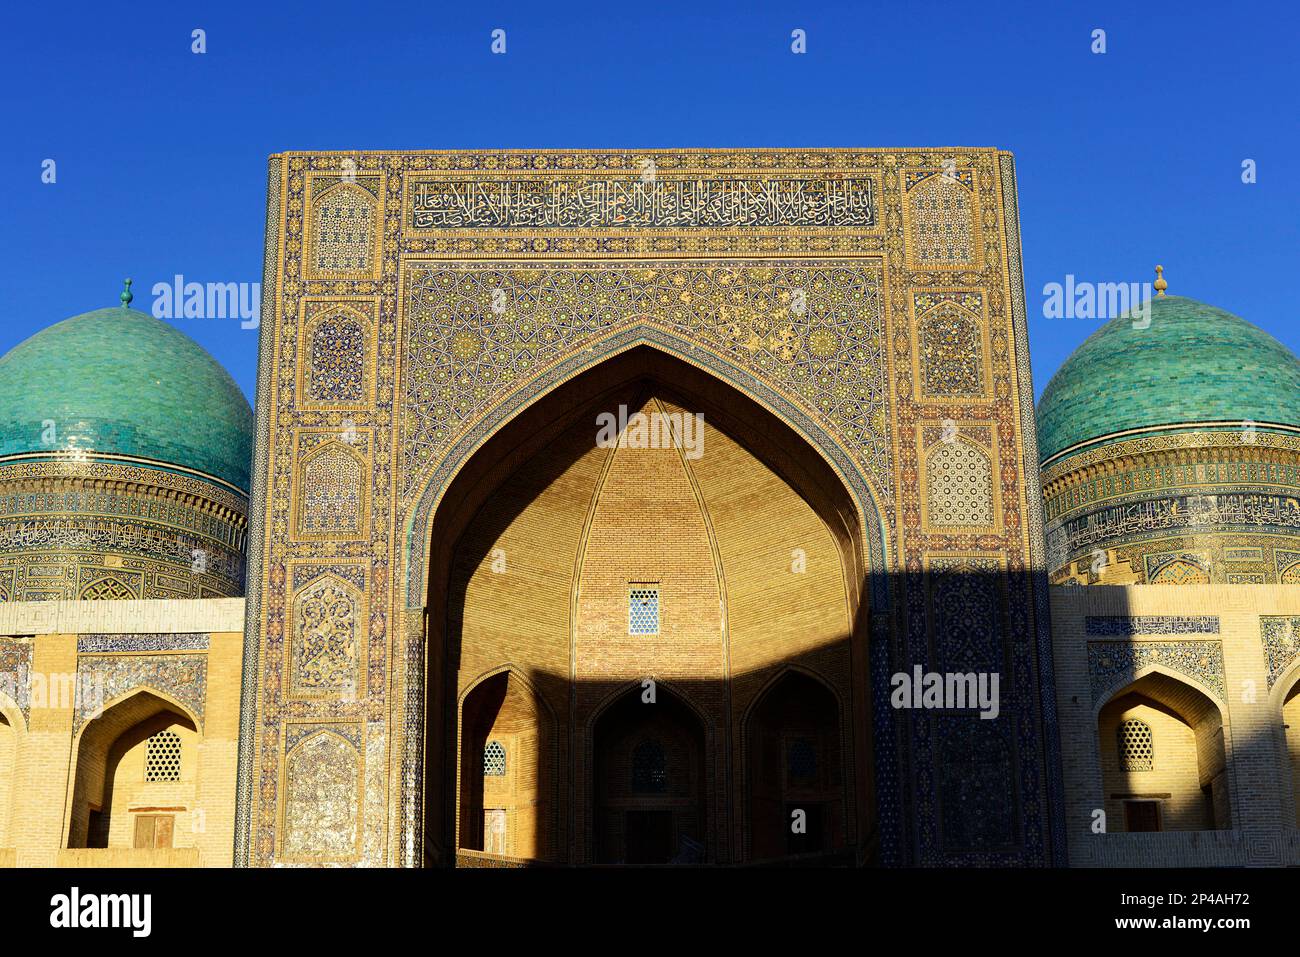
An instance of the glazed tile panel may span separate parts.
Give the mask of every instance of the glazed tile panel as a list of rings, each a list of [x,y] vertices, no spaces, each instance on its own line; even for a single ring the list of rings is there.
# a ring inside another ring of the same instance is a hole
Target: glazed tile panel
[[[890,863],[1023,865],[1059,862],[1063,843],[1045,808],[1058,779],[1045,610],[1041,580],[1041,527],[1012,158],[994,149],[765,151],[290,153],[272,157],[256,444],[236,858],[239,862],[413,865],[421,860],[422,615],[432,521],[448,481],[481,444],[539,396],[625,349],[646,345],[682,359],[751,397],[784,421],[839,475],[857,508],[873,625],[873,760],[883,861]],[[890,672],[939,661],[992,662],[1008,671],[997,729],[957,714],[936,722],[887,707]],[[952,622],[997,621],[1000,637],[948,628],[929,611],[936,589]]]

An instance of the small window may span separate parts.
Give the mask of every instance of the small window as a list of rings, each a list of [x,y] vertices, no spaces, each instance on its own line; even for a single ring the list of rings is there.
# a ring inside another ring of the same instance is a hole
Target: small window
[[[807,783],[815,780],[817,773],[817,754],[813,742],[807,738],[798,738],[791,742],[788,753],[788,776],[792,782],[802,782]]]
[[[1121,769],[1127,771],[1152,771],[1154,762],[1153,738],[1150,726],[1138,719],[1129,719],[1120,724],[1117,731],[1119,757]]]
[[[629,591],[629,634],[657,634],[659,630],[659,589],[655,587],[635,587]]]
[[[145,782],[175,782],[181,779],[181,737],[173,731],[161,731],[150,737],[146,744],[145,767]]]
[[[484,766],[483,772],[485,776],[504,776],[506,772],[507,753],[505,747],[500,741],[492,740],[485,745],[483,762]]]
[[[638,744],[632,754],[632,791],[638,793],[662,793],[666,791],[667,782],[665,753],[660,742],[651,740]]]

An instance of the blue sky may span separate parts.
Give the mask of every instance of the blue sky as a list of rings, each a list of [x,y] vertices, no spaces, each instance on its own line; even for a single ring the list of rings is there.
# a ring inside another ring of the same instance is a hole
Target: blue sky
[[[5,147],[0,152],[1,352],[61,318],[116,303],[123,275],[135,278],[136,307],[150,308],[149,287],[178,273],[200,282],[260,282],[267,155],[285,149],[483,148],[643,148],[685,146],[996,146],[1016,152],[1035,388],[1040,393],[1054,369],[1100,321],[1042,318],[1043,286],[1071,275],[1093,282],[1144,282],[1162,262],[1171,290],[1236,311],[1300,353],[1300,312],[1291,288],[1300,266],[1300,40],[1300,16],[1294,4],[1122,3],[679,3],[254,3],[10,4],[3,16],[6,53],[0,64]],[[252,398],[257,337],[234,320],[178,320],[174,322],[217,356]],[[507,30],[507,55],[490,54],[490,33]],[[790,53],[790,32],[807,31],[807,54]],[[206,30],[207,54],[189,52],[194,28]],[[42,161],[57,162],[57,183],[41,183]],[[1256,161],[1257,183],[1240,181],[1244,159]],[[1097,27],[1106,30],[1106,54],[1089,50]]]

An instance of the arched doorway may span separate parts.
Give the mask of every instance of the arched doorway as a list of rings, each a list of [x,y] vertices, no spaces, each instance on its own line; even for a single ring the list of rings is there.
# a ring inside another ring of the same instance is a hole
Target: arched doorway
[[[114,704],[86,724],[77,739],[77,752],[67,838],[67,848],[121,848],[155,849],[189,846],[193,844],[197,754],[200,738],[194,718],[178,705],[151,692],[141,689]]]
[[[594,863],[643,865],[704,863],[706,853],[707,816],[706,783],[706,736],[699,717],[675,695],[663,687],[631,689],[600,714],[592,732]]]
[[[1284,756],[1290,775],[1291,788],[1296,809],[1296,825],[1300,827],[1300,676],[1297,676],[1283,701],[1281,714],[1283,738],[1285,749]]]
[[[19,738],[21,714],[16,707],[11,710],[4,700],[0,698],[0,848],[11,847],[14,831],[11,820],[14,810],[17,783],[19,754]]]
[[[458,848],[496,856],[538,860],[550,860],[555,844],[554,811],[555,769],[553,727],[545,705],[518,675],[506,670],[481,680],[464,698],[461,707],[461,722]]]
[[[684,810],[666,817],[649,794],[636,798],[645,841],[630,848],[635,859],[659,859],[671,843],[670,859],[684,859],[681,837],[699,844],[710,861],[731,862],[744,858],[741,719],[750,701],[776,669],[799,661],[830,677],[845,725],[840,787],[856,791],[848,810],[863,820],[830,824],[849,840],[872,833],[865,549],[858,505],[836,472],[808,441],[737,388],[655,348],[641,347],[607,360],[524,408],[470,455],[449,485],[431,522],[426,624],[428,696],[424,812],[426,862],[443,864],[510,845],[509,809],[489,802],[489,790],[508,786],[483,775],[501,746],[512,768],[506,730],[492,731],[499,711],[553,720],[554,803],[545,810],[549,829],[531,854],[500,854],[558,861],[622,860],[628,856],[627,839],[607,829],[612,813],[597,797],[597,785],[615,794],[616,778],[601,779],[586,736],[613,689],[653,674],[690,693],[701,722],[718,733],[696,778],[704,789],[697,830]],[[525,674],[533,704],[509,705],[511,690]],[[510,669],[503,688],[477,683]],[[602,444],[602,417],[617,424]],[[635,439],[639,415],[648,425]]]
[[[1222,714],[1216,703],[1193,685],[1161,672],[1151,672],[1115,692],[1098,711],[1097,730],[1107,830],[1115,832],[1228,829],[1232,826],[1226,747]]]
[[[766,688],[750,713],[745,727],[750,851],[751,860],[763,860],[795,855],[826,853],[844,848],[846,808],[838,700],[823,683],[801,672],[788,670]]]

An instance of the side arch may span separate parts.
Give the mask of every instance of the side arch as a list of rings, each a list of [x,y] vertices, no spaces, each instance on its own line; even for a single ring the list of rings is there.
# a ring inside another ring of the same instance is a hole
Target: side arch
[[[27,729],[22,710],[12,698],[0,691],[0,848],[12,846],[15,829],[14,815],[20,776],[24,770],[22,762]]]
[[[1165,666],[1151,665],[1140,669],[1133,678],[1111,689],[1094,704],[1092,731],[1097,746],[1099,799],[1108,816],[1108,831],[1191,830],[1225,829],[1232,826],[1234,809],[1238,807],[1228,711],[1221,699],[1200,682]],[[1134,740],[1124,730],[1141,722],[1140,740]]]
[[[201,728],[197,715],[173,696],[148,685],[138,685],[106,702],[98,712],[88,717],[75,734],[71,747],[75,756],[70,775],[64,841],[66,847],[116,847],[129,839],[120,817],[130,803],[130,796],[122,794],[119,773],[127,756],[134,755],[136,762],[143,760],[141,750],[150,737],[164,730],[175,730],[182,738],[182,776],[175,787],[165,786],[169,807],[176,795],[192,792]],[[191,796],[181,806],[189,808],[194,804]],[[170,835],[179,839],[184,827]],[[136,786],[147,778],[132,778]]]
[[[456,696],[456,796],[450,807],[454,818],[451,840],[458,854],[466,850],[533,860],[555,860],[561,845],[559,783],[561,777],[559,727],[552,705],[521,669],[508,662],[481,672]],[[495,743],[502,758],[501,774],[489,774],[484,766],[488,742]]]
[[[851,704],[833,683],[817,670],[797,662],[787,662],[773,672],[745,706],[739,727],[740,783],[743,822],[740,852],[746,861],[764,856],[755,848],[755,795],[759,737],[755,726],[760,716],[787,685],[803,681],[814,687],[833,703],[835,724],[833,732],[836,783],[825,790],[837,790],[840,844],[852,844],[856,839],[853,801],[856,792],[853,753],[857,743],[852,741],[853,725]],[[836,842],[832,839],[824,850],[832,850]]]
[[[663,798],[657,794],[643,799],[652,805],[638,811],[664,819],[671,852],[697,863],[717,860],[720,849],[715,841],[716,829],[708,825],[709,818],[727,813],[720,799],[719,726],[693,696],[677,682],[663,681],[653,674],[616,684],[590,712],[580,729],[584,752],[583,771],[588,781],[583,839],[586,863],[667,863],[668,859],[639,859],[630,842],[633,829],[622,820],[623,809],[612,815],[608,792],[612,773],[621,779],[630,771],[634,781],[637,769],[620,761],[613,746],[616,742],[659,745]],[[655,704],[644,703],[645,681],[654,681]],[[631,794],[616,799],[630,814],[636,805],[627,806]],[[692,755],[692,731],[698,731],[697,754]],[[676,807],[657,807],[662,800]],[[631,748],[633,762],[638,747]],[[636,720],[626,721],[634,713]]]

